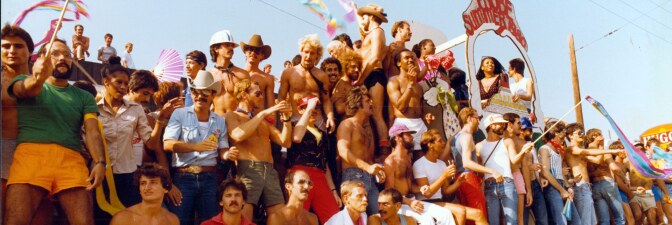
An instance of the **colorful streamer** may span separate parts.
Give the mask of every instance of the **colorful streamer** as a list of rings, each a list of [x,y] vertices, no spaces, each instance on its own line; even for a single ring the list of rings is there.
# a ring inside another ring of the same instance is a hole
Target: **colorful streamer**
[[[48,42],[52,36],[55,31],[56,33],[56,25],[58,21],[58,19],[52,19],[50,23],[50,28],[45,34],[42,40],[41,40],[34,45],[36,50],[37,49],[39,48],[37,47]],[[72,19],[64,18],[63,17],[62,22],[66,22],[75,21]]]
[[[660,168],[656,167],[645,153],[634,146],[627,138],[622,131],[610,116],[602,105],[590,96],[584,98],[593,105],[609,122],[618,137],[622,141],[624,148],[625,146],[626,153],[632,165],[639,174],[644,177],[656,179],[668,179],[672,173],[672,168],[669,166],[671,161],[667,161],[667,163],[662,163],[659,165],[668,165]],[[670,157],[666,159],[672,159],[672,156],[669,155],[659,158],[665,160],[665,157]]]
[[[25,10],[20,13],[15,20],[13,24],[19,26],[28,14],[34,10],[51,10],[59,12],[63,10],[64,1],[58,0],[43,0],[31,6]],[[79,20],[80,16],[89,17],[89,12],[83,7],[87,5],[85,5],[82,0],[71,0],[66,9],[66,11],[73,12],[75,15],[75,20]]]
[[[342,6],[346,13],[344,17],[347,22],[354,22],[356,19],[357,14],[357,9],[356,9],[352,0],[338,0],[339,4]]]
[[[321,17],[322,20],[326,21],[326,27],[327,33],[329,37],[333,37],[336,29],[342,27],[342,23],[334,17],[332,15],[324,3],[320,0],[299,0],[302,4]]]

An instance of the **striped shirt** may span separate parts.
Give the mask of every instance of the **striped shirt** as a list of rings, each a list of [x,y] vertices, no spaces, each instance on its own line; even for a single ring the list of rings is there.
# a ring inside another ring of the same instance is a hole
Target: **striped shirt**
[[[554,178],[558,180],[562,180],[564,179],[562,173],[562,159],[561,155],[555,152],[551,146],[547,145],[543,145],[540,149],[540,151],[546,148],[549,153],[550,163],[550,171]]]

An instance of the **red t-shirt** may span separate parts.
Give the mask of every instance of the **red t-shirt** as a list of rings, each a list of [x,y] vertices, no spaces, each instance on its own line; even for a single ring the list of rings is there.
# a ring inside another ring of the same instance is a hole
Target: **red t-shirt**
[[[219,213],[219,214],[213,217],[209,220],[202,222],[201,225],[226,225],[222,219],[222,213]],[[239,225],[256,225],[251,221],[247,219],[243,216],[241,214],[241,224]]]

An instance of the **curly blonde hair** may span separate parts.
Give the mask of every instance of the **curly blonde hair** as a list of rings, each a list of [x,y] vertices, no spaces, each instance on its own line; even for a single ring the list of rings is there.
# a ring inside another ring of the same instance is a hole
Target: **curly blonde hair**
[[[351,89],[347,97],[346,104],[346,115],[351,116],[353,116],[357,111],[363,107],[363,96],[369,96],[367,89],[365,86],[359,86]]]
[[[316,62],[319,62],[323,54],[323,47],[320,42],[317,34],[308,34],[299,40],[298,44],[299,46],[299,51],[300,53],[305,46],[310,46],[315,48],[318,56]]]
[[[358,53],[353,50],[347,49],[346,49],[339,55],[338,59],[341,64],[343,73],[345,73],[347,69],[347,68],[351,62],[356,62],[360,67],[360,71],[363,64],[363,58]]]

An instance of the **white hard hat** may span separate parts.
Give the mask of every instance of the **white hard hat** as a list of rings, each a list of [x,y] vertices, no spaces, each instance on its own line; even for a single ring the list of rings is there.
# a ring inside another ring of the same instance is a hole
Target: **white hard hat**
[[[234,40],[229,30],[223,30],[219,31],[214,34],[213,35],[210,40],[210,44],[209,45],[211,46],[215,44],[226,43],[233,43],[237,48],[238,46],[238,45]]]

